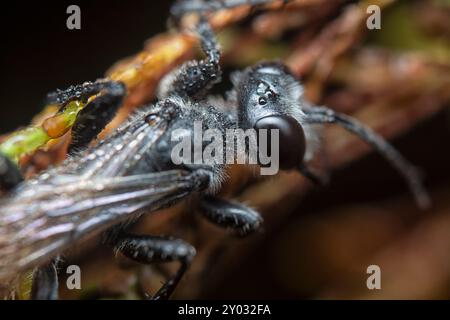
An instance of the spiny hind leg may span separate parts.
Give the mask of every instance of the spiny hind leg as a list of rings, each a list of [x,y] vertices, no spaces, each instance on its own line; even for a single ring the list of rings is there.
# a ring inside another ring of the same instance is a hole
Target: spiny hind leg
[[[87,148],[91,141],[95,139],[98,135],[113,118],[121,105],[126,94],[126,88],[123,83],[102,79],[95,82],[87,82],[81,85],[72,86],[65,90],[61,90],[51,93],[47,96],[47,104],[58,104],[64,107],[69,103],[73,101],[79,101],[87,105],[78,113],[75,123],[72,127],[72,140],[68,151],[69,155]]]
[[[172,295],[186,271],[187,271],[196,252],[193,246],[181,240],[168,237],[135,235],[122,233],[114,239],[113,244],[116,250],[130,259],[143,264],[163,263],[177,261],[181,264],[178,270],[158,291],[154,296],[148,296],[153,300],[166,300]]]

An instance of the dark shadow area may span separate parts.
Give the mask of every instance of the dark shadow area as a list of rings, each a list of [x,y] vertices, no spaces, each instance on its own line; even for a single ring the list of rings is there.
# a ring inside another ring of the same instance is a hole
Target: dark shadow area
[[[123,58],[138,52],[143,47],[143,41],[165,29],[170,5],[170,1],[152,1],[138,0],[130,2],[115,0],[98,0],[92,1],[25,2],[14,2],[2,5],[0,16],[0,35],[2,43],[0,53],[0,102],[0,134],[13,130],[19,126],[27,125],[33,116],[43,108],[42,102],[47,92],[102,77],[107,69],[114,63]],[[78,4],[81,9],[81,30],[67,30],[66,21],[69,16],[66,11],[70,4]]]

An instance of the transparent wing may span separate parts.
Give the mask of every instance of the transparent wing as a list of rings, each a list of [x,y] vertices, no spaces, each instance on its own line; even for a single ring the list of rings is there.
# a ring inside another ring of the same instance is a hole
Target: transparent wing
[[[90,235],[99,233],[113,225],[131,219],[137,218],[142,212],[154,211],[187,195],[203,183],[197,174],[179,170],[121,177],[84,179],[74,175],[59,176],[46,184],[39,184],[25,188],[18,194],[0,201],[0,280],[13,276],[17,273],[41,263],[65,249],[69,245]]]

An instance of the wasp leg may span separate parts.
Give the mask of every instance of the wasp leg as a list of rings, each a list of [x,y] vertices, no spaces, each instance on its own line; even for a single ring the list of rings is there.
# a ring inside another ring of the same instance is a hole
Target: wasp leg
[[[246,236],[255,231],[262,225],[262,218],[258,212],[242,204],[214,197],[205,197],[201,200],[200,207],[203,215],[211,222],[221,227],[230,229],[239,236]]]
[[[323,186],[327,185],[329,182],[329,177],[327,176],[322,176],[315,172],[310,169],[306,164],[303,163],[299,165],[298,170],[307,178],[316,185]]]
[[[68,152],[70,154],[80,151],[86,148],[91,141],[95,139],[104,128],[113,118],[121,105],[126,94],[126,89],[123,83],[106,80],[98,80],[95,82],[87,82],[81,85],[72,86],[66,90],[62,91],[61,90],[51,93],[47,97],[47,104],[60,104],[64,106],[69,102],[77,100],[88,104],[78,113],[77,118],[72,128],[72,140]],[[97,96],[89,101],[89,98],[97,94]]]
[[[6,191],[10,190],[19,184],[23,179],[22,175],[19,169],[9,158],[4,155],[0,153],[0,190]]]
[[[115,241],[115,249],[127,257],[137,262],[145,264],[160,263],[178,261],[182,264],[175,275],[164,284],[152,298],[154,300],[164,300],[169,298],[173,293],[189,266],[196,253],[195,248],[189,244],[181,240],[165,237],[133,235],[121,234]]]
[[[183,15],[188,13],[195,12],[200,13],[213,12],[224,9],[228,9],[244,5],[256,6],[268,4],[275,1],[271,0],[213,0],[209,1],[189,0],[179,0],[171,7],[171,14],[177,22]],[[291,0],[283,0],[284,5]]]
[[[31,300],[58,300],[58,280],[56,264],[57,258],[47,264],[36,269],[33,274],[33,278],[31,294]]]
[[[336,124],[355,134],[369,144],[390,162],[403,176],[416,200],[419,207],[425,209],[429,207],[431,203],[430,198],[422,183],[422,179],[421,175],[415,166],[414,166],[406,159],[390,144],[384,139],[372,130],[355,119],[346,115],[334,111],[326,107],[317,107],[305,110],[307,116],[305,121],[309,123],[318,123],[322,124],[329,123]]]
[[[202,18],[199,23],[197,28],[197,32],[200,39],[202,49],[207,58],[199,61],[190,61],[184,64],[174,76],[169,75],[169,81],[163,81],[163,85],[160,89],[160,97],[167,96],[173,94],[178,96],[200,100],[205,97],[214,84],[218,83],[221,79],[221,71],[219,63],[220,57],[220,50],[213,32],[208,22]]]

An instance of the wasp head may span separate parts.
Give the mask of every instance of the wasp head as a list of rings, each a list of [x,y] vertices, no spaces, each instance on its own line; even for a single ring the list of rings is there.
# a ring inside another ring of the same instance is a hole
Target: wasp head
[[[232,79],[236,90],[236,98],[238,106],[238,115],[239,127],[246,129],[253,128],[257,130],[264,129],[279,129],[279,153],[280,167],[283,169],[294,169],[302,162],[305,154],[306,147],[305,134],[301,122],[303,115],[299,105],[303,91],[303,89],[299,83],[283,64],[275,62],[266,62],[247,69],[240,73],[235,74]]]

